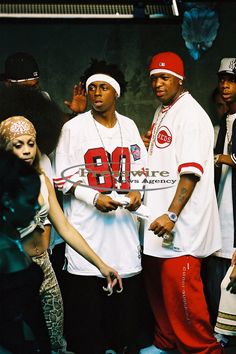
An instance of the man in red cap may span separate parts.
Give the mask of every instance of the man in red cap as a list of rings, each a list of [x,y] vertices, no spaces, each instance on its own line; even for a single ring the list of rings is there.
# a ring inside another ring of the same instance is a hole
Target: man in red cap
[[[200,274],[202,258],[206,257],[221,247],[219,220],[214,186],[213,149],[214,138],[213,127],[207,114],[194,98],[183,88],[184,72],[184,66],[181,58],[173,52],[164,52],[156,55],[152,58],[149,68],[153,91],[160,102],[154,117],[148,153],[148,165],[146,183],[145,201],[150,210],[150,218],[144,226],[144,268],[148,294],[155,320],[154,344],[151,348],[143,350],[139,353],[164,353],[168,352],[186,354],[192,353],[217,354],[222,353],[223,349],[213,336],[213,330],[210,324],[207,306],[204,295],[202,282]]]

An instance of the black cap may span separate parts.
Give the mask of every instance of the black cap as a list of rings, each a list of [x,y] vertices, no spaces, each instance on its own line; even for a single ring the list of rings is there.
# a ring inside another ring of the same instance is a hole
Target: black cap
[[[39,70],[38,65],[32,55],[28,54],[29,53],[18,52],[8,57],[5,62],[5,71],[4,73],[0,75],[0,79],[3,81],[4,80],[9,80],[13,82],[16,82],[33,79],[38,79],[39,77]]]

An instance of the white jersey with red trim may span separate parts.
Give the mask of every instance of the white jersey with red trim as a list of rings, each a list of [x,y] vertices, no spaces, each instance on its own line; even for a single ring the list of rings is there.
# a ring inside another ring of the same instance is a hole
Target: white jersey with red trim
[[[186,91],[171,107],[159,107],[155,115],[151,141],[149,149],[148,166],[148,172],[146,180],[145,204],[149,207],[151,215],[145,226],[144,241],[144,253],[153,256],[167,258],[189,255],[197,257],[206,257],[221,248],[221,240],[218,211],[214,185],[214,172],[213,153],[214,133],[212,124],[207,114],[193,97]],[[181,174],[196,174],[199,179],[191,196],[181,213],[174,227],[174,241],[173,250],[162,246],[162,238],[157,236],[152,232],[148,230],[150,223],[158,217],[166,213],[174,197]],[[152,188],[163,188],[158,190],[147,190]]]
[[[59,143],[56,150],[53,165],[56,176],[54,180],[57,187],[64,192],[64,208],[65,214],[71,223],[83,236],[95,252],[107,263],[114,268],[123,276],[129,276],[140,272],[141,266],[140,245],[136,221],[129,211],[119,207],[117,210],[106,213],[102,213],[94,207],[93,200],[98,191],[105,193],[113,198],[129,193],[125,190],[140,188],[146,161],[147,153],[135,123],[131,119],[116,113],[118,121],[113,128],[108,128],[96,122],[89,111],[74,118],[66,123],[63,128]],[[66,257],[68,261],[67,269],[71,274],[90,275],[101,275],[96,267],[91,264],[67,245],[66,250]],[[76,198],[67,193],[72,185],[70,181],[79,182],[80,186],[76,188]],[[118,192],[111,190],[113,188],[121,188]]]

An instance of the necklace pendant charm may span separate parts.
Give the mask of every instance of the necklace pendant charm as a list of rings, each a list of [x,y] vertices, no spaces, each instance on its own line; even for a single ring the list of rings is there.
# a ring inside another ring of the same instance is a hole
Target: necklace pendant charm
[[[233,154],[232,153],[232,142],[231,140],[228,144],[227,150],[229,155]]]
[[[117,181],[116,184],[116,189],[118,189],[119,190],[121,186],[121,183]]]

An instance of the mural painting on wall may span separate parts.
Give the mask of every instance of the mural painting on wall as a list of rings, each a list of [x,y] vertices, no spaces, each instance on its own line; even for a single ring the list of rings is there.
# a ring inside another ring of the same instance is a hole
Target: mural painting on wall
[[[218,15],[215,9],[203,4],[189,3],[187,8],[183,15],[182,31],[182,35],[189,52],[191,56],[194,60],[198,60],[203,52],[204,52],[211,47],[216,37],[219,26],[219,20]]]

